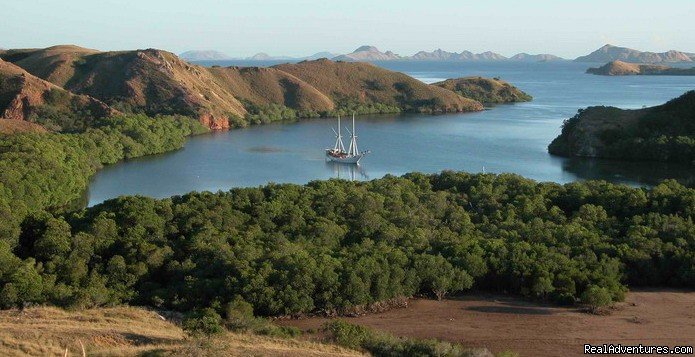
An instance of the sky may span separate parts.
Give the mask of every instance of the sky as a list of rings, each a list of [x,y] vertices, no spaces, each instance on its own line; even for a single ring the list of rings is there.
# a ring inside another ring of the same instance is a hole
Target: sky
[[[404,0],[394,1],[362,0],[294,0],[290,1],[154,0],[0,0],[3,15],[0,21],[0,48],[23,48],[46,47],[58,44],[73,44],[101,50],[121,50],[141,48],[158,48],[178,53],[188,50],[217,50],[234,57],[245,57],[261,52],[277,55],[302,56],[324,51],[347,53],[362,45],[374,45],[383,51],[390,50],[402,55],[410,55],[420,50],[442,49],[455,52],[470,50],[474,52],[493,51],[509,56],[519,52],[550,53],[570,58],[586,54],[607,43],[648,51],[660,52],[672,49],[695,53],[695,0],[632,1],[590,0],[577,1],[561,0],[516,1],[506,0]]]

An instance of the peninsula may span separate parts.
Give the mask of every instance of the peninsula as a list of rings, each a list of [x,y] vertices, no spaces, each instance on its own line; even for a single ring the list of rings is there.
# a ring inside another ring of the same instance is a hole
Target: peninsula
[[[549,144],[548,151],[552,154],[562,156],[594,157],[638,161],[695,162],[695,91],[690,91],[662,105],[636,110],[626,110],[613,107],[597,106],[580,110],[578,114],[564,123],[561,134]]]

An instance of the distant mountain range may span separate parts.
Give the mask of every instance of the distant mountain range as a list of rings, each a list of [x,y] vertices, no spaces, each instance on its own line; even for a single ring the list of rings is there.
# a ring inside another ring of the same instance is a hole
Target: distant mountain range
[[[214,60],[282,60],[292,61],[311,60],[322,58],[326,58],[338,61],[349,61],[353,62],[370,61],[408,60],[433,61],[505,61],[538,62],[560,61],[566,59],[550,54],[536,54],[520,53],[510,57],[504,56],[498,53],[488,51],[480,53],[474,53],[470,51],[451,52],[440,49],[432,51],[420,51],[411,56],[402,56],[391,51],[382,52],[374,46],[364,45],[350,53],[339,55],[329,52],[320,52],[310,56],[302,57],[278,56],[271,56],[265,53],[259,53],[247,58],[233,58],[216,51],[188,51],[180,54],[181,58],[191,61]],[[574,60],[578,62],[599,62],[604,63],[618,60],[631,63],[691,62],[695,61],[695,53],[691,53],[673,50],[661,53],[646,52],[608,44],[585,56],[580,56]]]
[[[616,60],[625,62],[634,63],[689,62],[695,61],[695,54],[672,50],[663,53],[645,52],[628,48],[615,46],[608,44],[585,56],[578,57],[575,61],[580,62],[611,62]]]
[[[477,54],[470,51],[463,51],[459,53],[446,51],[439,49],[430,52],[424,51],[420,51],[411,56],[402,56],[390,51],[383,52],[373,46],[366,45],[358,48],[351,53],[339,55],[329,52],[319,52],[310,56],[302,57],[280,56],[272,56],[262,52],[246,58],[236,57],[232,57],[220,52],[211,50],[197,51],[187,51],[180,54],[181,59],[192,61],[223,60],[256,60],[260,61],[281,60],[293,61],[312,60],[323,58],[327,58],[337,61],[347,61],[351,62],[372,61],[407,60],[432,60],[436,61],[440,60],[451,61],[501,61],[508,60],[532,62],[564,60],[563,58],[549,54],[541,54],[533,55],[525,53],[520,53],[509,58],[497,53],[489,51]]]
[[[230,56],[218,51],[210,50],[190,50],[192,51],[187,51],[180,54],[179,57],[186,60],[193,61],[216,60],[223,60],[230,59]]]
[[[221,52],[212,50],[194,50],[181,53],[179,57],[188,61],[199,61],[222,60],[247,60],[268,61],[285,60],[290,61],[313,60],[323,58],[332,58],[338,55],[327,51],[316,53],[310,56],[302,57],[280,56],[272,56],[262,52],[246,58],[237,57],[233,57]]]
[[[430,52],[424,51],[420,51],[411,56],[401,56],[390,51],[382,52],[373,46],[361,46],[352,53],[335,57],[334,60],[351,61],[373,61],[396,60],[418,60],[441,61],[503,61],[507,60],[537,62],[538,61],[547,61],[564,60],[557,56],[546,54],[531,55],[526,53],[521,53],[509,58],[497,53],[489,51],[477,54],[470,51],[463,51],[459,53],[446,51],[439,49]]]

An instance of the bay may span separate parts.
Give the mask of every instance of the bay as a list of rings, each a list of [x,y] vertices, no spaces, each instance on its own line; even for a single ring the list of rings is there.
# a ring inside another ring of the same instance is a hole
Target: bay
[[[601,179],[633,185],[650,185],[668,177],[693,182],[693,165],[638,163],[591,159],[567,159],[547,154],[547,145],[560,131],[563,120],[572,116],[581,108],[596,105],[609,105],[625,108],[638,108],[660,104],[695,88],[695,77],[677,76],[641,76],[607,77],[584,74],[585,69],[599,64],[569,62],[463,62],[387,61],[374,64],[390,69],[403,72],[428,83],[450,78],[466,76],[500,77],[535,97],[532,102],[495,106],[478,113],[435,115],[408,114],[359,116],[357,122],[360,147],[372,150],[359,167],[325,163],[324,149],[333,145],[332,120],[317,119],[288,123],[277,123],[192,137],[181,151],[121,162],[104,168],[93,177],[87,194],[90,206],[118,196],[137,194],[160,198],[196,191],[228,190],[233,187],[262,185],[270,182],[299,184],[318,179],[338,178],[364,180],[416,171],[430,173],[448,170],[475,172],[514,173],[537,180],[563,183],[588,179]],[[204,63],[210,65],[272,65],[276,62],[226,62]]]

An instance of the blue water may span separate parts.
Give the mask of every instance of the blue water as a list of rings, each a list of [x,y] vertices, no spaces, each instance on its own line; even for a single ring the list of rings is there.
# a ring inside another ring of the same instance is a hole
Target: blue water
[[[656,76],[608,77],[584,74],[585,69],[593,64],[566,62],[534,63],[496,62],[409,62],[377,62],[380,66],[407,73],[427,83],[450,78],[475,75],[503,78],[535,97],[532,102],[497,106],[480,113],[437,115],[379,115],[358,117],[357,126],[361,148],[372,150],[359,168],[325,163],[323,149],[333,145],[332,120],[319,119],[287,124],[280,123],[209,134],[191,138],[183,149],[176,152],[128,161],[104,168],[93,179],[88,192],[90,206],[120,195],[138,194],[161,198],[193,191],[216,191],[238,186],[255,186],[273,182],[305,183],[312,180],[336,177],[360,180],[378,178],[386,174],[399,175],[410,171],[437,172],[447,169],[475,172],[511,172],[542,181],[567,182],[586,179],[602,179],[634,185],[649,185],[667,177],[693,181],[694,171],[691,165],[632,163],[604,160],[568,159],[551,156],[547,153],[547,144],[559,134],[562,122],[576,113],[578,109],[593,105],[610,105],[626,108],[638,108],[660,104],[695,88],[695,77]],[[250,63],[223,63],[223,65],[246,65]]]

